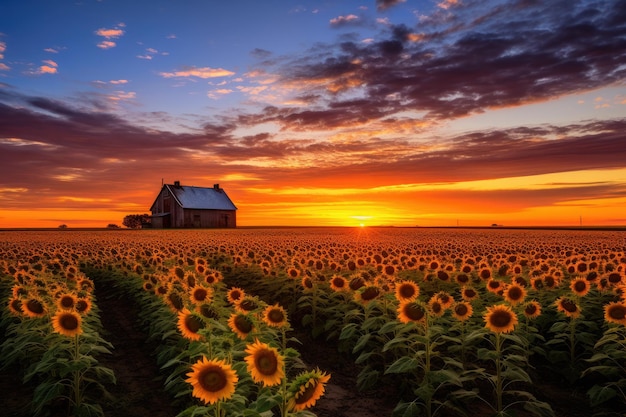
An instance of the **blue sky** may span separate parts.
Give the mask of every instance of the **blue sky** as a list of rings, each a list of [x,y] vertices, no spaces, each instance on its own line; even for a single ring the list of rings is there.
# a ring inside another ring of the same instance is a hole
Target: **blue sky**
[[[0,8],[0,228],[29,222],[53,227],[59,223],[91,226],[120,222],[124,214],[147,211],[162,181],[202,186],[220,182],[240,208],[239,219],[242,224],[350,224],[355,219],[371,218],[371,224],[487,224],[574,223],[582,216],[597,224],[626,224],[625,138],[626,13],[620,2],[587,0],[538,2],[486,0],[360,1],[22,1],[6,0]]]

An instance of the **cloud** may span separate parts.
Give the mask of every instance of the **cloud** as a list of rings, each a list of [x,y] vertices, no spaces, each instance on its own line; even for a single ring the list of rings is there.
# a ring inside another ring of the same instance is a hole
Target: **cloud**
[[[101,28],[95,31],[95,34],[104,38],[105,39],[97,44],[97,47],[101,49],[110,49],[116,46],[116,42],[112,39],[117,39],[124,35],[125,31],[120,27],[125,27],[125,23],[120,23],[113,28]]]
[[[6,50],[6,43],[1,41],[0,42],[0,59],[4,59],[4,53]]]
[[[178,71],[170,72],[163,72],[159,73],[162,77],[167,78],[179,77],[184,78],[195,77],[204,79],[222,77],[226,77],[234,75],[235,73],[231,71],[220,68],[200,67],[186,67]]]
[[[277,84],[296,86],[298,95],[318,98],[317,109],[301,108],[280,109],[275,112],[276,119],[285,129],[334,128],[340,125],[385,119],[402,112],[413,111],[430,121],[447,120],[478,114],[496,108],[520,106],[611,85],[626,78],[626,33],[621,12],[616,3],[603,3],[601,8],[593,3],[571,2],[566,9],[550,2],[528,2],[520,0],[504,8],[496,2],[464,2],[463,8],[454,8],[456,15],[447,10],[447,20],[425,20],[417,31],[404,25],[390,25],[383,36],[367,43],[342,40],[334,44],[317,45],[304,53],[275,65],[268,63],[267,71],[278,76]],[[393,102],[383,98],[390,96],[397,97]]]
[[[98,48],[103,49],[108,49],[112,48],[116,46],[116,43],[112,41],[103,41],[97,44],[97,46]]]
[[[124,34],[124,30],[116,28],[110,29],[101,28],[96,31],[96,35],[101,36],[107,39],[115,39],[120,37]]]
[[[336,27],[341,26],[345,26],[351,24],[355,24],[360,22],[360,18],[354,14],[350,14],[350,15],[343,16],[339,16],[330,20],[330,25]]]
[[[378,12],[379,11],[383,11],[388,9],[399,4],[404,3],[407,1],[405,0],[376,0],[376,4]]]

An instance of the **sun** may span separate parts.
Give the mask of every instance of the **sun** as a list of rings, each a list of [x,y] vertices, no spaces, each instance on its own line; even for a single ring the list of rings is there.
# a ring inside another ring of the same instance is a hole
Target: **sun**
[[[373,217],[374,216],[355,215],[349,217],[352,218],[350,219],[356,220],[359,222],[358,224],[360,228],[364,228],[366,225],[366,221],[372,219]]]

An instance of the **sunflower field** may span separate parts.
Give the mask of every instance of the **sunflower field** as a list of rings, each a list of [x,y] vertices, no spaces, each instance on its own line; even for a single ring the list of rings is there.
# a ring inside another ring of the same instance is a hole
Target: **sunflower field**
[[[27,407],[6,410],[10,416],[104,416],[127,407],[114,392],[118,374],[108,359],[125,341],[102,319],[114,300],[132,305],[133,320],[145,336],[145,355],[158,370],[158,395],[180,416],[317,416],[333,383],[333,364],[326,359],[324,370],[301,353],[330,346],[337,356],[337,367],[351,366],[355,373],[353,390],[392,398],[391,416],[564,416],[577,409],[581,415],[626,416],[626,236],[623,231],[564,230],[373,228],[243,228],[234,230],[0,231],[0,295],[4,301],[0,318],[0,371],[15,373],[15,392],[28,397]],[[566,400],[555,401],[554,389]]]

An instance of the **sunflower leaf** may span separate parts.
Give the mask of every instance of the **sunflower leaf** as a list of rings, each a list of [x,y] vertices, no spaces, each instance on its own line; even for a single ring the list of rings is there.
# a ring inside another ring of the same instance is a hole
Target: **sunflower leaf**
[[[385,374],[404,373],[411,371],[419,367],[419,361],[412,357],[404,356],[398,359],[385,370]]]

